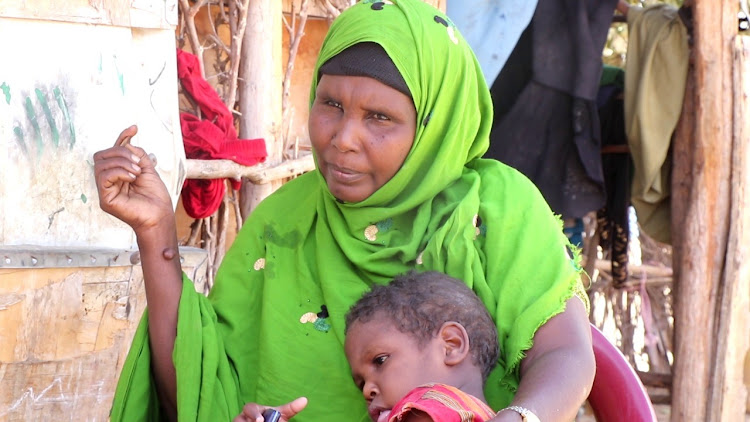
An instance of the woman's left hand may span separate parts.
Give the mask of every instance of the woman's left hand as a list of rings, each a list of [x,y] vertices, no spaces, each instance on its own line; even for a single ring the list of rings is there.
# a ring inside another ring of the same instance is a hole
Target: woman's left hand
[[[307,399],[303,396],[283,405],[273,407],[260,405],[256,403],[247,403],[243,408],[241,414],[234,418],[232,422],[265,422],[262,413],[268,409],[277,409],[281,414],[281,418],[278,422],[286,422],[305,408],[307,404]]]

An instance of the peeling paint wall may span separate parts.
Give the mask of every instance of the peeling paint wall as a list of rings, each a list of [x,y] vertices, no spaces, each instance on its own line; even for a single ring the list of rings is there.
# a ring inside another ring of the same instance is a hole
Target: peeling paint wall
[[[97,262],[83,267],[27,268],[0,268],[0,421],[68,420],[73,421],[107,421],[119,373],[146,303],[141,267],[128,264],[127,253],[100,251]],[[185,272],[192,277],[199,291],[205,290],[206,254],[202,249],[184,248],[180,251]],[[69,257],[74,264],[89,261],[90,251],[47,252],[47,262],[55,262],[54,256]],[[38,251],[31,251],[31,255],[39,256]]]
[[[93,153],[112,145],[120,131],[131,124],[138,124],[139,132],[132,144],[146,147],[157,155],[160,173],[172,192],[175,205],[182,179],[180,172],[184,157],[179,125],[174,28],[154,19],[136,18],[159,6],[156,15],[166,16],[167,1],[135,1],[132,9],[119,7],[110,12],[126,13],[127,18],[110,20],[132,24],[136,21],[157,27],[94,25],[74,20],[92,21],[92,13],[70,11],[72,22],[65,22],[59,13],[53,16],[54,20],[22,17],[24,10],[9,10],[9,6],[0,4],[0,111],[0,232],[0,245],[32,245],[129,247],[135,242],[131,230],[99,209],[93,174]],[[32,14],[49,17],[41,6]],[[99,10],[101,16],[118,16]]]
[[[146,304],[141,267],[130,262],[136,243],[131,229],[99,209],[93,171],[93,153],[113,145],[120,131],[135,123],[140,129],[132,144],[145,147],[157,156],[159,172],[176,202],[184,176],[184,150],[180,131],[177,91],[175,29],[177,18],[177,0],[71,0],[63,2],[51,0],[0,1],[0,421],[66,420],[106,422],[119,373]],[[206,253],[200,249],[180,248],[184,271],[191,275],[199,291],[205,291]]]

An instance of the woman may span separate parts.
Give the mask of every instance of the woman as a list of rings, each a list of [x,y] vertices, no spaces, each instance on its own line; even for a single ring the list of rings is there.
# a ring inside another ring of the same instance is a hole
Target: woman
[[[492,112],[490,96],[472,52],[445,14],[417,0],[363,1],[346,10],[332,25],[322,47],[315,72],[309,126],[317,169],[288,183],[258,206],[226,255],[208,299],[196,293],[190,281],[181,277],[172,204],[145,150],[128,145],[110,148],[94,155],[101,208],[128,223],[137,232],[149,310],[137,332],[115,396],[111,420],[141,420],[161,414],[185,420],[230,420],[249,402],[277,405],[306,395],[308,406],[294,418],[299,421],[348,421],[368,419],[365,401],[352,381],[343,348],[345,311],[374,283],[383,283],[411,269],[440,271],[463,280],[477,293],[497,324],[501,347],[501,358],[484,388],[488,403],[496,410],[510,405],[531,410],[543,420],[573,420],[593,381],[594,365],[588,321],[576,262],[570,257],[559,220],[551,212],[536,188],[521,174],[497,162],[480,158],[487,148]],[[519,421],[522,416],[514,410],[503,410],[492,421]],[[300,401],[282,407],[287,419],[300,409]],[[117,145],[135,134],[134,127],[122,132]]]

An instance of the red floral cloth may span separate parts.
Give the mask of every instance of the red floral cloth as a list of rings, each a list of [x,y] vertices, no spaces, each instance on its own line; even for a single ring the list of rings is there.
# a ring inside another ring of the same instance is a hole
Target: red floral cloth
[[[177,48],[177,67],[178,77],[184,89],[199,106],[203,119],[188,113],[180,113],[181,128],[186,157],[190,159],[228,159],[243,165],[251,166],[264,161],[267,155],[264,139],[252,139],[248,140],[238,139],[232,115],[212,86],[202,78],[197,56]],[[188,179],[184,184],[181,195],[185,210],[192,218],[204,218],[213,214],[222,202],[226,188],[224,180]],[[241,184],[239,180],[231,180],[234,189],[238,189]]]
[[[428,384],[413,389],[394,406],[389,417],[389,422],[398,422],[403,420],[405,416],[414,409],[427,413],[434,422],[485,422],[494,417],[495,413],[483,401],[454,387],[442,384]]]

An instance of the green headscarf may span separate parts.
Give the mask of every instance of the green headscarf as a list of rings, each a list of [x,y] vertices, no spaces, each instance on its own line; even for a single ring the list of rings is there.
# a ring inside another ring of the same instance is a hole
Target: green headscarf
[[[486,383],[485,395],[495,410],[509,403],[518,384],[518,366],[538,327],[564,309],[565,301],[580,291],[579,269],[569,254],[561,225],[530,180],[502,163],[480,158],[488,146],[492,114],[490,95],[475,56],[448,17],[419,0],[363,1],[344,11],[332,25],[322,47],[313,81],[321,64],[353,44],[366,41],[380,43],[401,72],[411,92],[417,113],[417,131],[412,149],[398,173],[370,197],[358,203],[338,203],[331,194],[321,174],[315,170],[288,183],[258,206],[227,253],[208,300],[195,293],[187,282],[180,304],[175,352],[180,420],[226,420],[236,416],[248,400],[275,406],[306,395],[310,404],[295,421],[368,421],[365,401],[352,380],[344,352],[344,316],[350,306],[374,283],[387,283],[392,277],[412,269],[440,271],[464,280],[479,296],[497,322],[502,358]],[[113,420],[128,408],[128,396],[153,398],[153,391],[138,387],[147,371],[148,343],[141,326],[118,387]]]

